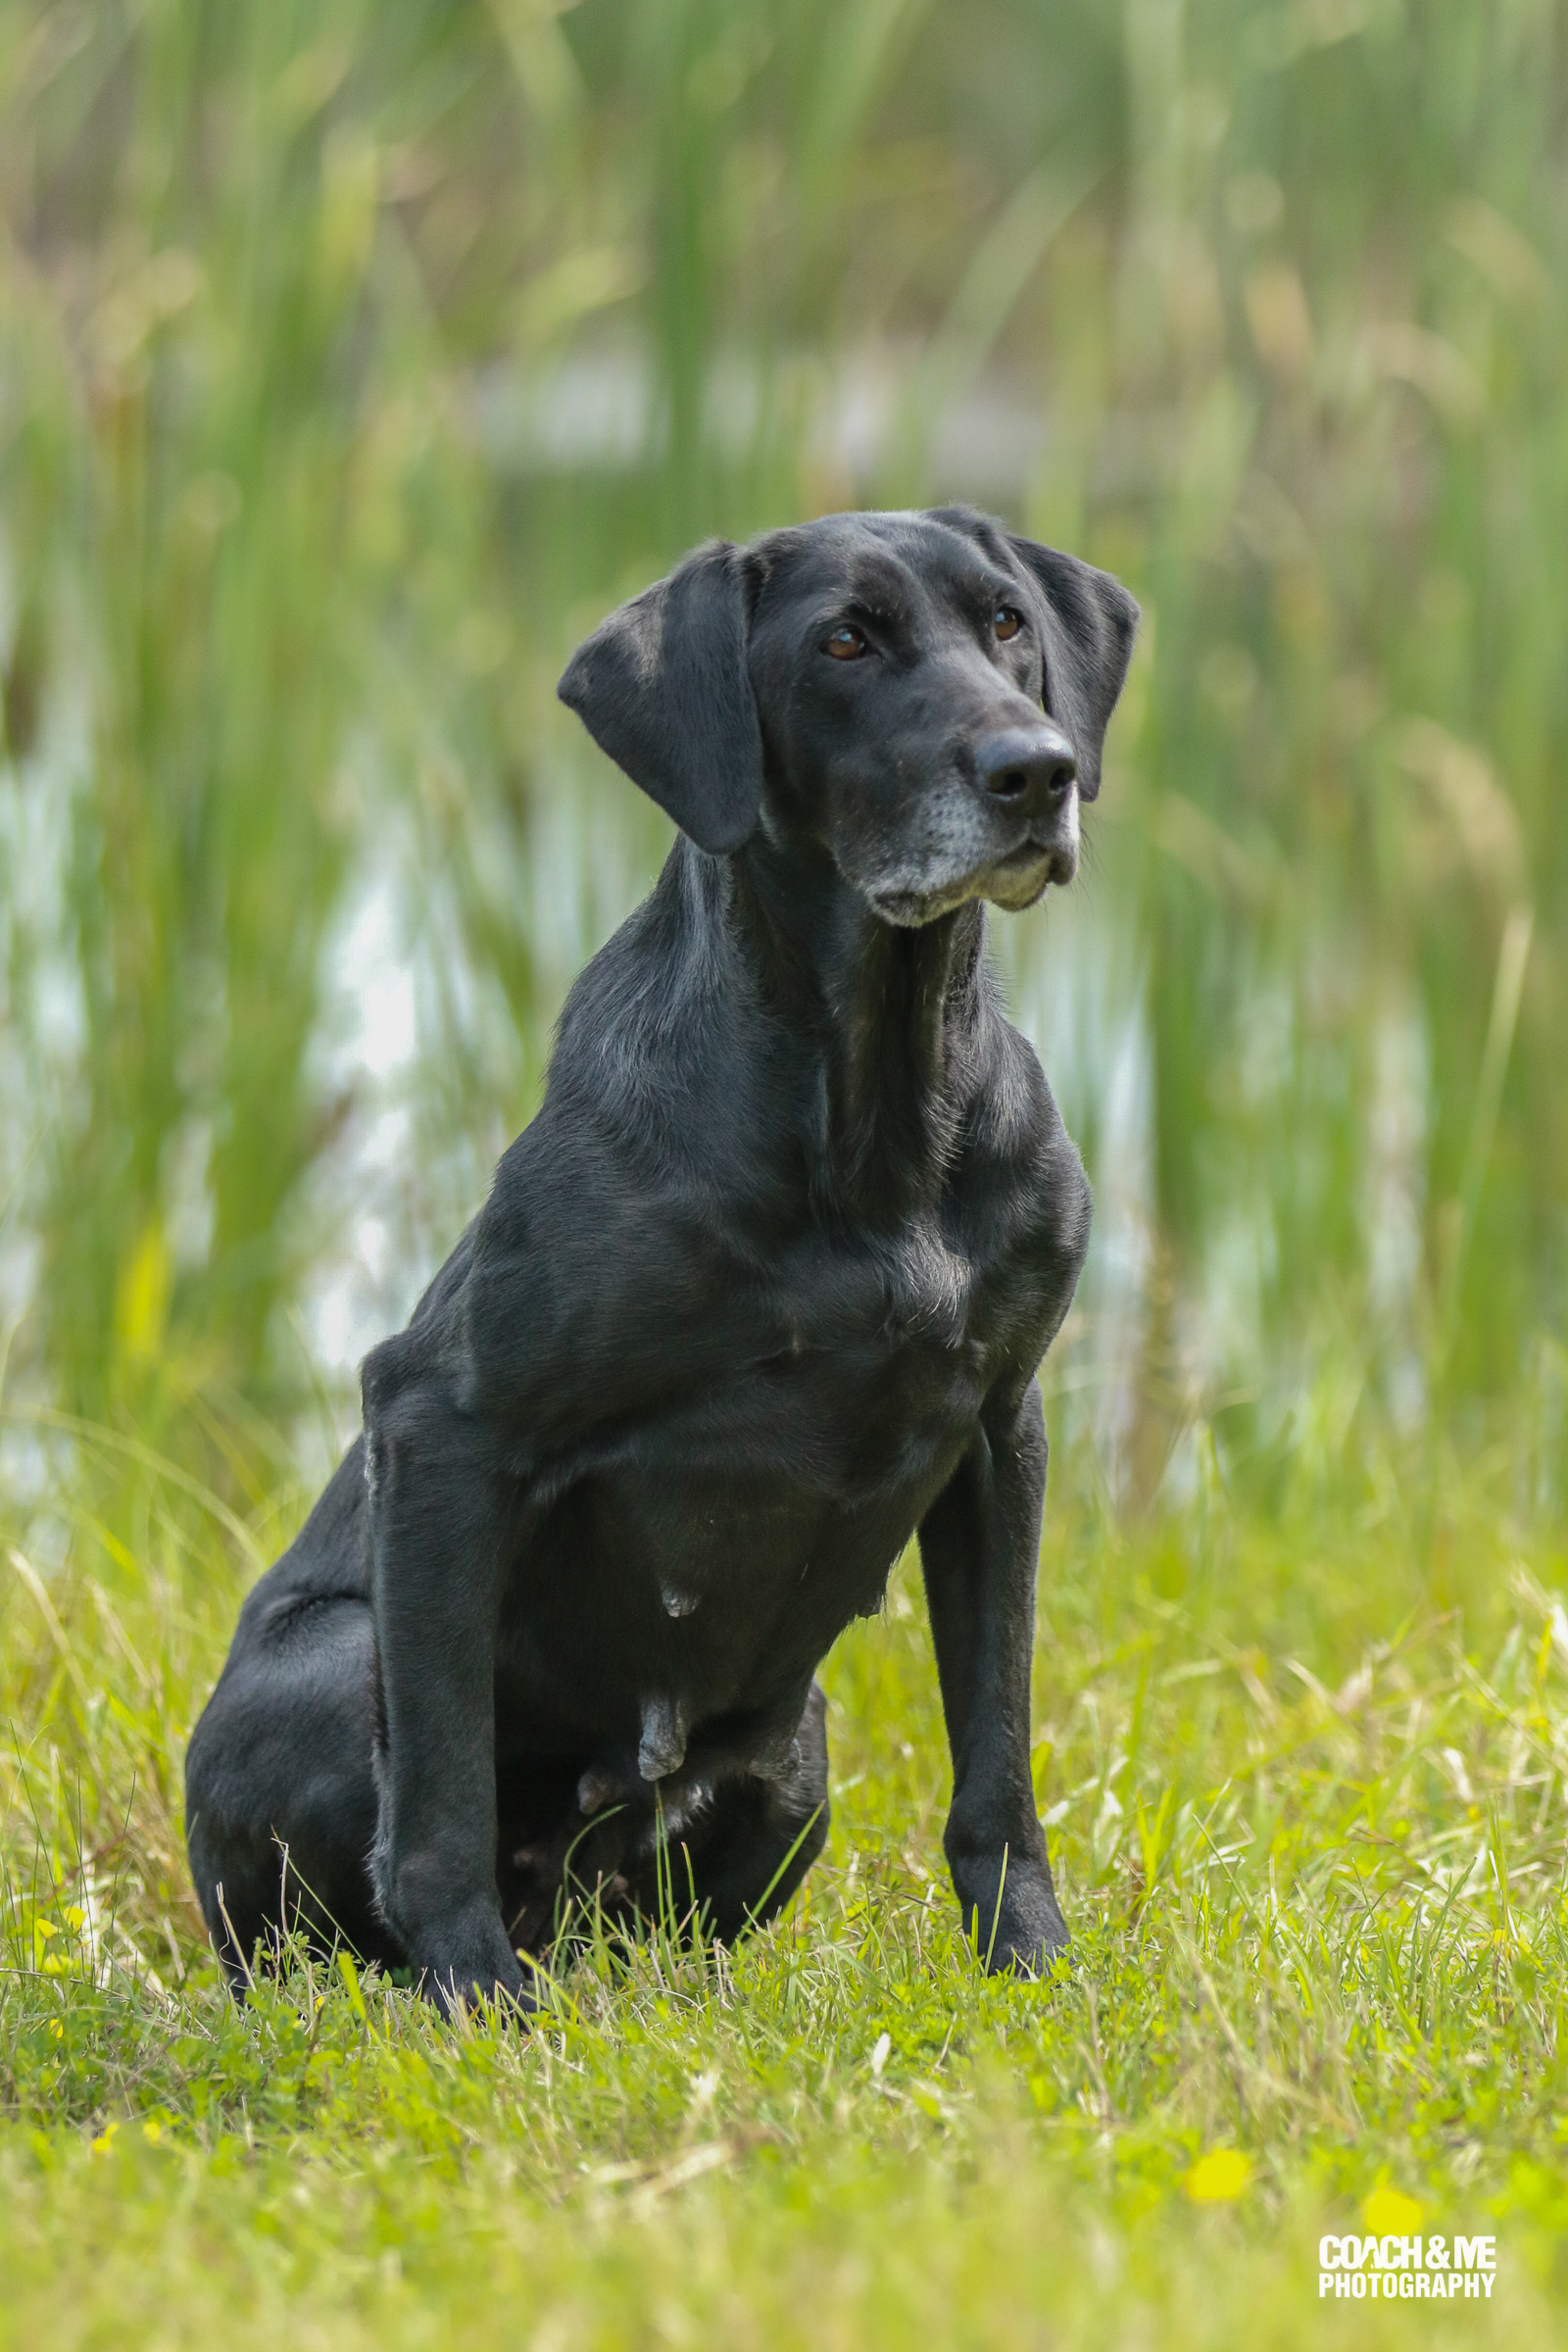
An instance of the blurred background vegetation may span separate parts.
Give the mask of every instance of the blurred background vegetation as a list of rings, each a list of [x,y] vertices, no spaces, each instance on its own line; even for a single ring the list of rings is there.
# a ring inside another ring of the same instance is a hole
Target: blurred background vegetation
[[[564,986],[658,870],[668,831],[554,705],[554,677],[579,635],[690,543],[841,508],[967,497],[1125,575],[1147,616],[1079,890],[996,933],[999,959],[1097,1182],[1096,1254],[1054,1377],[1054,1422],[1117,1507],[1232,1481],[1268,1510],[1330,1493],[1377,1507],[1392,1477],[1419,1520],[1455,1457],[1523,1518],[1562,1513],[1568,1469],[1568,6],[1541,0],[0,0],[0,1334],[8,1507],[42,1499],[73,1426],[160,1445],[220,1486],[252,1487],[352,1428],[357,1356],[409,1308],[535,1101]]]

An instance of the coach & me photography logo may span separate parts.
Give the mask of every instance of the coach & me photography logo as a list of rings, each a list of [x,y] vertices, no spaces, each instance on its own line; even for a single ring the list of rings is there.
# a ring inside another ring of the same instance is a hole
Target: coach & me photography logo
[[[1319,2242],[1319,2298],[1491,2299],[1496,2277],[1496,2241],[1494,2235],[1420,2234],[1421,2207],[1393,2188],[1379,2187],[1362,2208],[1363,2234],[1323,2235]]]

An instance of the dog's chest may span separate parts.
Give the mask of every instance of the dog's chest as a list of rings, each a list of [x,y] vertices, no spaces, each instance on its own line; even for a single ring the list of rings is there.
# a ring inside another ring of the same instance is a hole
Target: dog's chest
[[[909,1225],[874,1245],[825,1250],[783,1271],[760,1311],[732,1324],[715,1299],[715,1355],[707,1380],[669,1396],[640,1451],[637,1515],[650,1548],[666,1563],[679,1553],[678,1584],[693,1599],[718,1598],[745,1581],[750,1613],[769,1587],[788,1593],[838,1567],[846,1584],[846,1615],[871,1593],[970,1440],[996,1361],[979,1265],[932,1221]]]
[[[760,1387],[781,1428],[812,1440],[817,1450],[854,1453],[874,1482],[892,1466],[877,1459],[882,1444],[902,1453],[924,1433],[939,1441],[972,1418],[984,1390],[988,1353],[985,1317],[979,1310],[980,1267],[935,1217],[911,1222],[873,1243],[825,1250],[781,1278],[759,1323],[764,1344],[730,1365],[726,1384],[740,1401]]]
[[[896,1347],[899,1341],[932,1341],[954,1349],[962,1346],[967,1336],[977,1269],[971,1256],[945,1234],[934,1218],[908,1225],[888,1253],[884,1279],[889,1338]]]
[[[852,1234],[780,1250],[763,1276],[740,1262],[706,1269],[682,1342],[662,1350],[672,1370],[656,1395],[575,1459],[537,1541],[526,1632],[527,1681],[567,1718],[633,1720],[651,1689],[670,1692],[689,1725],[765,1706],[820,1658],[849,1618],[877,1606],[889,1571],[972,1441],[988,1390],[1017,1350],[1020,1270],[964,1245],[961,1221],[928,1216],[873,1239]],[[583,1624],[603,1629],[585,1644]]]

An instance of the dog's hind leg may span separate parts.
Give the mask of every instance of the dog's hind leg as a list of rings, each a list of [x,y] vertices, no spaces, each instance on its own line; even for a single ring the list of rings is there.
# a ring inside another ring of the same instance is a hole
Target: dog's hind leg
[[[273,1599],[263,1586],[254,1595],[222,1676],[192,1737],[187,1762],[186,1838],[197,1890],[216,1946],[236,1993],[245,1990],[258,1943],[265,1953],[297,1930],[318,1950],[340,1940],[363,1958],[395,1966],[404,1956],[374,1908],[368,1863],[379,1811],[373,1764],[376,1679],[373,1633],[368,1601],[355,1594],[278,1592]]]
[[[829,1824],[828,1772],[824,1692],[813,1681],[796,1733],[792,1754],[775,1777],[747,1776],[720,1785],[710,1805],[669,1842],[668,1887],[677,1918],[688,1911],[694,1899],[710,1934],[726,1943],[776,1918],[793,1895],[825,1843]],[[644,1888],[637,1889],[640,1908],[656,1909]]]

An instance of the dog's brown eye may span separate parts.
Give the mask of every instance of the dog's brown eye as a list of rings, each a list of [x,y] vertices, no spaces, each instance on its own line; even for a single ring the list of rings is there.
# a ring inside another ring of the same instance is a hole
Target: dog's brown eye
[[[994,630],[998,639],[1004,641],[1011,640],[1017,635],[1021,626],[1021,616],[1015,610],[1001,604],[994,613]]]
[[[822,649],[831,657],[840,661],[853,661],[861,658],[867,652],[867,643],[861,631],[850,624],[845,624],[830,633]]]

